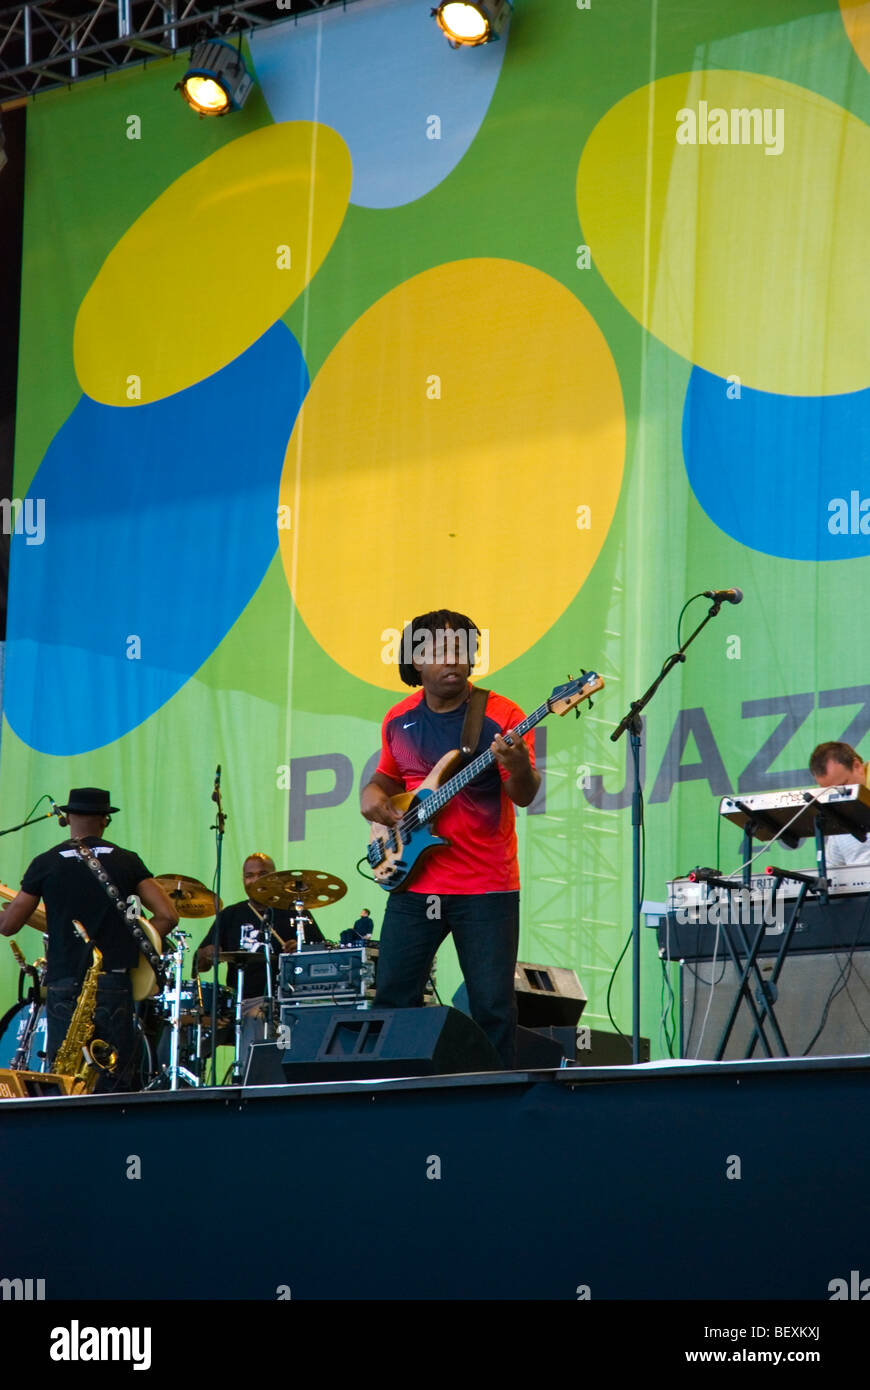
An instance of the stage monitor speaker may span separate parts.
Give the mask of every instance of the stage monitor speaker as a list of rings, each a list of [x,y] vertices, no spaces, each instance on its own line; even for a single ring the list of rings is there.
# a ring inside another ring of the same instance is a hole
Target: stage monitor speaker
[[[503,1070],[501,1060],[485,1034],[472,1020],[453,1008],[444,1006],[401,1009],[300,1008],[293,1013],[284,1010],[280,1041],[254,1044],[249,1056],[244,1085],[267,1085],[319,1081],[396,1078]]]
[[[65,1096],[72,1093],[74,1077],[23,1070],[15,1070],[2,1068],[0,1072],[0,1099],[13,1097],[17,1098],[28,1097]]]
[[[530,1028],[576,1024],[587,1002],[587,997],[574,970],[559,967],[518,961],[515,973],[515,990],[518,1012],[518,1024]]]
[[[584,1025],[570,1026],[565,1025],[531,1030],[518,1028],[518,1066],[529,1068],[536,1066],[559,1065],[559,1062],[531,1061],[531,1057],[544,1055],[524,1049],[524,1040],[533,1036],[546,1041],[548,1046],[557,1046],[562,1056],[571,1064],[594,1067],[632,1065],[632,1039],[609,1031],[593,1029]],[[650,1043],[648,1038],[640,1037],[639,1056],[641,1062],[648,1062],[650,1057]]]
[[[596,1067],[613,1066],[627,1066],[632,1064],[632,1035],[621,1035],[611,1031],[580,1027],[577,1031],[577,1043],[575,1057],[576,1064],[580,1066]],[[650,1038],[640,1036],[639,1041],[639,1061],[642,1063],[650,1061]]]
[[[515,971],[515,995],[519,1025],[531,1029],[553,1026],[576,1024],[588,1000],[575,971],[559,967],[518,962]],[[467,987],[463,982],[454,994],[452,1002],[456,1008],[470,1015]]]
[[[824,1018],[824,1026],[806,1056],[870,1054],[870,951],[855,951],[849,968],[849,952],[797,953],[786,958],[776,986],[777,996],[772,1005],[790,1057],[803,1056]],[[737,991],[739,977],[731,961],[684,963],[681,973],[682,1056],[713,1059]],[[745,997],[741,1002],[723,1060],[743,1059],[754,1028],[754,1020]],[[765,1022],[765,1031],[773,1056],[781,1055],[768,1018]],[[774,962],[767,956],[760,963],[763,980],[768,981]],[[759,1041],[752,1055],[757,1059],[767,1055]],[[757,1003],[758,980],[750,976],[752,994]],[[711,980],[715,984],[710,1001]],[[705,1022],[708,1001],[711,1007]]]
[[[559,1068],[564,1061],[573,1059],[574,1028],[542,1030],[529,1029],[518,1025],[517,1032],[517,1044],[516,1067],[520,1070]],[[572,1035],[572,1050],[569,1056],[562,1038],[553,1035],[563,1033]]]

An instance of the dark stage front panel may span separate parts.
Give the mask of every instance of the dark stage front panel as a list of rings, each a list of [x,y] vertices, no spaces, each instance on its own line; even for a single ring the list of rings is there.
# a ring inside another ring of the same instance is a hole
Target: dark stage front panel
[[[2,1279],[43,1280],[46,1299],[548,1299],[829,1299],[832,1281],[870,1275],[866,1163],[870,1147],[869,1058],[649,1068],[566,1069],[544,1077],[515,1074],[221,1090],[160,1095],[0,1102]]]

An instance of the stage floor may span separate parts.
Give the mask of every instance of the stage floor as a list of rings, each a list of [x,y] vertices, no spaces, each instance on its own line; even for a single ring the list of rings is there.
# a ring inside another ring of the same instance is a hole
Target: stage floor
[[[549,1299],[829,1299],[832,1280],[869,1276],[870,1210],[865,1191],[870,1137],[870,1056],[717,1063],[688,1063],[261,1087],[208,1088],[167,1093],[0,1101],[0,1279],[43,1279],[45,1299]]]

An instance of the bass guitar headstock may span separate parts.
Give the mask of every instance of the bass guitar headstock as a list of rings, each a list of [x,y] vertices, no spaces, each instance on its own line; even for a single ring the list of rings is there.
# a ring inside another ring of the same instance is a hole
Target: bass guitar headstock
[[[562,716],[579,705],[583,701],[589,699],[591,708],[591,697],[604,687],[604,681],[596,672],[584,671],[579,678],[571,679],[566,683],[555,688],[546,702],[551,712]],[[578,716],[580,711],[576,709]]]

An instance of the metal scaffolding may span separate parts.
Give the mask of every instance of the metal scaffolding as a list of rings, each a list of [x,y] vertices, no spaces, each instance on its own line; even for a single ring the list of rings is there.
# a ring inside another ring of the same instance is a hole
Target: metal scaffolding
[[[341,8],[361,0],[246,0],[223,4],[178,0],[161,4],[146,0],[100,0],[87,6],[80,0],[53,0],[49,3],[23,3],[0,8],[0,108],[16,105],[39,93],[159,58],[174,56],[201,38],[233,35],[267,27],[310,12]]]

